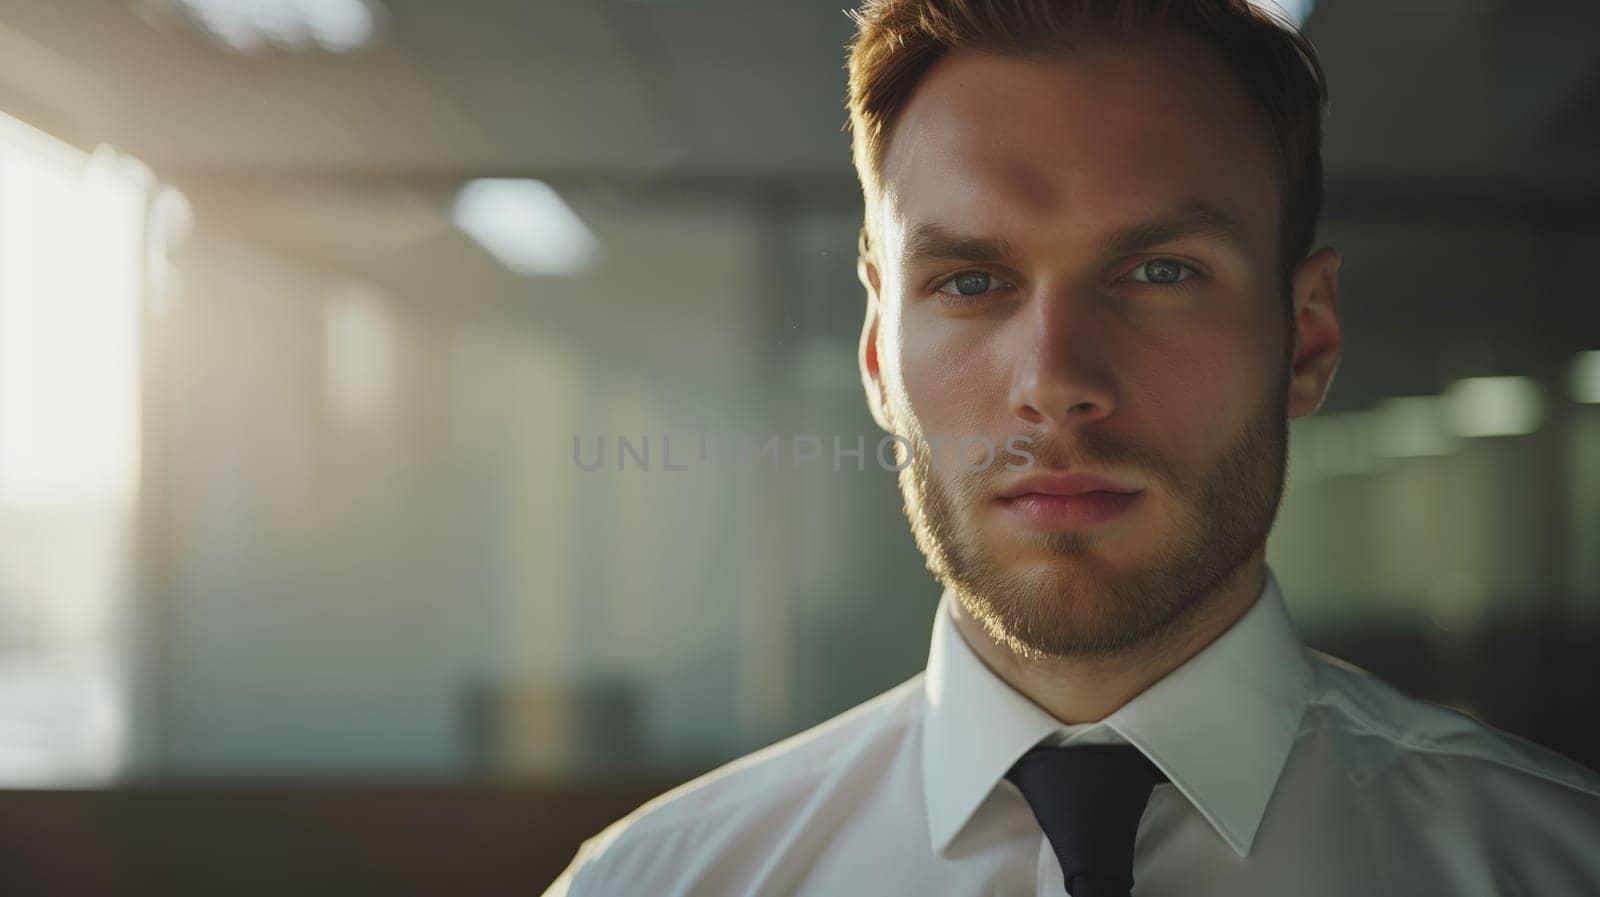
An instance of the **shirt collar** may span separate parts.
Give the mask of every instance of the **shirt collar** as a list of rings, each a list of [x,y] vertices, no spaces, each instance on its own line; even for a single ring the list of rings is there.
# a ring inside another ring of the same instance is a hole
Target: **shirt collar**
[[[1099,723],[1067,727],[995,675],[969,647],[949,616],[954,595],[947,589],[939,602],[924,682],[923,782],[933,851],[941,856],[1016,760],[1038,742],[1061,732],[1101,741],[1117,736],[1135,746],[1159,767],[1240,857],[1247,857],[1267,804],[1297,736],[1313,675],[1270,567],[1262,594],[1237,622],[1191,658]]]

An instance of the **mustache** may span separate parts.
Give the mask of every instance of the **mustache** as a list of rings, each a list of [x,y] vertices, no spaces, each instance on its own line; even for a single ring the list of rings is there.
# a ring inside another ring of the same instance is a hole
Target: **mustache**
[[[1163,459],[1104,432],[1085,430],[1069,443],[1055,435],[1019,433],[996,440],[995,463],[976,469],[962,466],[960,454],[945,448],[933,454],[925,442],[917,441],[916,458],[907,469],[931,488],[945,493],[960,506],[975,506],[1028,473],[1080,471],[1091,471],[1115,478],[1146,483],[1173,483],[1171,472]],[[943,476],[933,477],[935,467]]]
[[[1070,445],[1055,437],[1039,434],[1015,434],[1007,439],[1015,439],[1017,448],[1032,456],[1031,469],[1049,471],[1091,469],[1102,471],[1159,470],[1161,466],[1158,460],[1117,438],[1100,431],[1085,431]]]

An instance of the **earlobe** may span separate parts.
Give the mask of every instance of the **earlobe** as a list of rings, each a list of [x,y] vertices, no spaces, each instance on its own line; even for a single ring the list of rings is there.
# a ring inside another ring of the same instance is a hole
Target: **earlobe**
[[[884,412],[885,397],[878,346],[879,322],[879,278],[875,266],[862,257],[858,262],[858,277],[866,290],[866,311],[858,353],[858,361],[864,389],[871,414],[880,428],[890,432]]]
[[[1332,383],[1342,351],[1342,331],[1338,313],[1338,288],[1337,273],[1341,260],[1337,251],[1331,247],[1325,247],[1306,258],[1296,267],[1292,281],[1295,344],[1290,373],[1288,415],[1293,419],[1313,413],[1323,402]]]

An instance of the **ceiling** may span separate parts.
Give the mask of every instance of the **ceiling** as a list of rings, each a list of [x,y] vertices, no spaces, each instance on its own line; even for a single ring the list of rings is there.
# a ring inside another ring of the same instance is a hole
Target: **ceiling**
[[[848,140],[843,132],[844,46],[853,30],[838,0],[562,0],[555,2],[390,0],[377,44],[351,55],[231,55],[160,9],[162,0],[2,0],[0,9],[0,84],[6,93],[57,118],[52,124],[85,142],[114,141],[166,173],[225,172],[464,177],[491,174],[631,173],[849,177]],[[1325,152],[1330,176],[1526,177],[1593,183],[1600,57],[1579,35],[1600,33],[1600,4],[1563,0],[1322,0],[1306,27],[1324,56],[1333,89]]]

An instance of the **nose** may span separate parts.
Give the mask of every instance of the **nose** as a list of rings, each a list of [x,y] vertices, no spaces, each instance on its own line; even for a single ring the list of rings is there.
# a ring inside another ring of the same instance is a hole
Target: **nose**
[[[1116,395],[1112,359],[1113,347],[1107,312],[1093,295],[1042,294],[1019,319],[1010,404],[1016,417],[1035,427],[1068,429],[1102,420],[1116,410]]]

